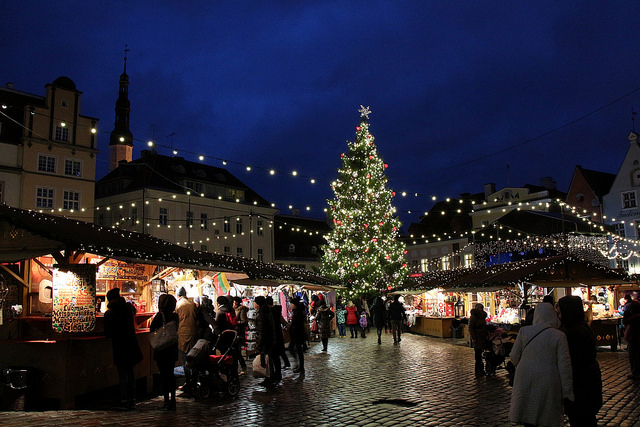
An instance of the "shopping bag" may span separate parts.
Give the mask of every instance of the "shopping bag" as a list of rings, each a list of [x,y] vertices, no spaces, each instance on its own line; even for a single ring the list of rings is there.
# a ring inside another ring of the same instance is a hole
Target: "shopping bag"
[[[269,355],[257,355],[253,361],[252,368],[253,376],[256,378],[270,378],[269,359]],[[264,366],[262,366],[261,361],[262,358],[264,358]]]
[[[177,330],[177,324],[175,321],[165,322],[165,317],[162,313],[163,322],[163,326],[148,334],[148,339],[153,349],[157,351],[166,349],[173,345],[176,345],[178,341]]]
[[[313,333],[317,333],[318,331],[318,325],[317,320],[314,319],[311,325],[310,331]]]

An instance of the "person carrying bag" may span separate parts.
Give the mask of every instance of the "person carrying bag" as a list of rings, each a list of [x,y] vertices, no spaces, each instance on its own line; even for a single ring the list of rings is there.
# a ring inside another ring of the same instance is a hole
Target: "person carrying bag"
[[[177,322],[173,321],[167,322],[164,313],[160,312],[162,319],[162,326],[154,331],[149,333],[148,338],[150,344],[155,351],[163,350],[170,347],[178,343],[177,328]]]

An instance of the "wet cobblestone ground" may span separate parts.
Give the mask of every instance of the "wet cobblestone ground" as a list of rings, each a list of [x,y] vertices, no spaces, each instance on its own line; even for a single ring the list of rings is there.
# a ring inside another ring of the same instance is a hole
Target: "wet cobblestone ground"
[[[88,409],[28,412],[0,412],[0,426],[142,426],[146,425],[173,426],[211,425],[224,426],[509,426],[508,413],[511,390],[504,369],[497,370],[497,376],[476,378],[473,374],[473,350],[464,345],[466,340],[441,339],[405,334],[400,345],[394,345],[390,334],[383,335],[383,344],[379,346],[374,333],[364,338],[330,338],[328,353],[320,352],[320,343],[313,343],[306,357],[306,376],[295,375],[290,369],[283,371],[283,383],[274,389],[265,389],[250,374],[241,378],[241,391],[238,398],[232,399],[215,396],[205,401],[179,398],[176,412],[161,412],[162,397],[154,397],[139,402],[135,410],[120,412],[105,410],[106,401],[91,402]],[[598,414],[599,426],[640,426],[640,382],[627,380],[628,360],[626,351],[611,352],[604,349],[597,354],[603,373],[605,404]]]

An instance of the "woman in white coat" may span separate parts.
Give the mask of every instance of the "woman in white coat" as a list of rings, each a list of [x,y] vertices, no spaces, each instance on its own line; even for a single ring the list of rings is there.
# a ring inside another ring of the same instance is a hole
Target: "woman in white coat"
[[[533,325],[521,328],[510,354],[510,358],[516,368],[509,415],[510,421],[532,426],[563,426],[563,418],[564,400],[573,401],[572,370],[566,335],[558,329],[560,323],[554,307],[549,303],[540,303],[535,308]]]

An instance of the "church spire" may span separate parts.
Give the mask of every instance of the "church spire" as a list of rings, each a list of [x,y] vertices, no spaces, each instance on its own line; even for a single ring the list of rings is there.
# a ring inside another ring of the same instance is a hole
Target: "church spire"
[[[124,68],[119,80],[119,93],[115,108],[115,120],[114,129],[111,133],[109,146],[110,156],[109,170],[111,171],[117,167],[119,162],[124,160],[128,162],[132,161],[133,141],[133,136],[129,129],[130,109],[130,103],[128,97],[129,78],[126,72],[127,64],[127,56],[129,49],[125,44]]]

